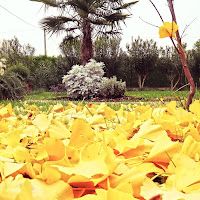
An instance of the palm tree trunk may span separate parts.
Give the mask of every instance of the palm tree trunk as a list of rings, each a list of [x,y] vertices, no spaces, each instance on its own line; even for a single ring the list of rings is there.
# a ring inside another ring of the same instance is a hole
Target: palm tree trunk
[[[94,53],[92,39],[92,30],[90,22],[86,21],[88,20],[83,20],[82,29],[83,36],[81,46],[81,55],[82,65],[84,65],[92,58],[93,58]]]

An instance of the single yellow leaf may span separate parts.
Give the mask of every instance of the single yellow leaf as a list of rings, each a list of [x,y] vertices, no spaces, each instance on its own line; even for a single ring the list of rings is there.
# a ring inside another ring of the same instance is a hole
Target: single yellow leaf
[[[47,167],[43,169],[42,172],[41,176],[42,180],[46,181],[47,184],[51,184],[56,182],[61,179],[61,175],[57,169],[52,167]]]
[[[29,200],[34,200],[33,197],[32,192],[31,183],[29,179],[25,179],[24,183],[21,189],[21,192],[17,194],[16,198],[14,199],[17,200],[26,200],[24,199]]]
[[[44,132],[48,129],[51,122],[51,118],[47,118],[49,117],[45,114],[43,113],[40,114],[35,117],[35,118],[32,123],[37,127],[38,127],[41,132]]]
[[[80,119],[76,119],[73,124],[71,130],[71,136],[69,144],[69,146],[74,146],[72,147],[78,148],[82,147],[87,143],[88,143],[92,142],[95,135],[94,132],[90,126],[84,121],[86,120]]]
[[[178,29],[178,28],[177,24],[173,21],[173,23],[167,22],[163,22],[163,27],[162,25],[159,29],[159,32],[160,38],[170,37],[174,37],[175,39],[175,34]]]

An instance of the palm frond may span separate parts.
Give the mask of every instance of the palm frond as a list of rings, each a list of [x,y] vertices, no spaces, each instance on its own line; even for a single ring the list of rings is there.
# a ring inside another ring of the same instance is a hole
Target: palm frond
[[[65,23],[75,22],[76,20],[71,18],[60,16],[56,17],[58,16],[53,16],[51,17],[47,17],[41,20],[41,22],[40,22],[43,29],[47,30],[49,32],[55,33],[57,32],[66,30],[65,25]],[[70,27],[69,31],[70,30],[71,31],[77,28]]]
[[[89,13],[89,6],[87,1],[77,0],[70,0],[64,4],[69,5],[76,9],[77,9],[86,13]]]
[[[88,19],[88,20],[91,24],[98,25],[113,25],[107,21],[108,20],[102,19]]]
[[[129,17],[131,15],[119,13],[117,12],[118,13],[113,13],[109,15],[104,16],[104,20],[105,19],[110,22],[114,23],[115,22],[122,21]]]
[[[132,4],[133,5],[139,1],[133,1],[135,2],[126,3],[114,9],[115,10],[120,10],[129,8]]]
[[[48,6],[57,7],[58,7],[59,4],[58,4],[56,0],[31,0],[29,1],[34,1],[43,3]]]

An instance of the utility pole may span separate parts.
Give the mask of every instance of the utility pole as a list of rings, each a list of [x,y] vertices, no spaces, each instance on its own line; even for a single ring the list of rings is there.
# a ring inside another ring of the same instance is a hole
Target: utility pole
[[[44,27],[44,55],[47,56],[47,52],[46,43],[46,31]]]

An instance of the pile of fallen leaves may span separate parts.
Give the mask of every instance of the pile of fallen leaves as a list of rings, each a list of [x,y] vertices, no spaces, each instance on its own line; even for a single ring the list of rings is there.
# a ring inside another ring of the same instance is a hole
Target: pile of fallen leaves
[[[165,106],[133,105],[122,105],[118,111],[113,110],[104,103],[98,105],[92,104],[86,105],[69,103],[66,107],[60,104],[54,106],[50,106],[48,112],[43,112],[35,105],[27,105],[23,108],[12,108],[11,104],[0,107],[0,200],[69,200],[73,199],[88,200],[132,200],[136,199],[191,200],[200,199],[200,101],[195,101],[190,107],[190,112],[176,106],[176,102],[171,102]],[[15,114],[20,109],[20,114]]]

